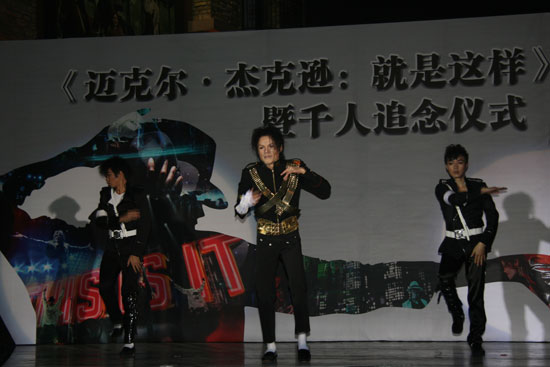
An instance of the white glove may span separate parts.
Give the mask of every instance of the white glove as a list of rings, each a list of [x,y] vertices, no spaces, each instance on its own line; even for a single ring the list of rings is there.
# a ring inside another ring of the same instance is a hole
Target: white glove
[[[248,211],[250,207],[254,206],[253,199],[253,191],[254,190],[250,189],[241,197],[240,203],[235,207],[236,212],[241,215],[245,215]]]

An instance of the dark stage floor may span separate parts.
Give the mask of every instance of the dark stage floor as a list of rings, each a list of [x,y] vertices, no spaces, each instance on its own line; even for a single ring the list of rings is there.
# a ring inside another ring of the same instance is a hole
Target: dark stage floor
[[[417,366],[468,366],[472,365],[505,367],[510,366],[550,366],[550,343],[511,343],[495,342],[485,343],[486,357],[473,359],[465,342],[318,342],[309,344],[313,355],[311,363],[297,363],[294,343],[278,343],[278,366],[375,366],[394,367]],[[139,345],[134,359],[122,359],[118,356],[121,344],[18,346],[4,366],[105,366],[109,365],[132,366],[256,366],[261,365],[260,357],[263,347],[261,343],[148,343]]]

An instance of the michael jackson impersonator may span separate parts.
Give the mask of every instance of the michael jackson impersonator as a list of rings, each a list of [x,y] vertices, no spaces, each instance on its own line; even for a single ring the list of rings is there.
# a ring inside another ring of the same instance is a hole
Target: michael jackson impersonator
[[[135,352],[134,340],[137,328],[138,309],[137,304],[140,287],[145,287],[145,281],[143,273],[143,257],[151,227],[150,216],[146,199],[142,191],[129,185],[130,169],[126,161],[119,157],[115,156],[103,162],[99,168],[101,174],[105,177],[108,187],[104,187],[100,192],[100,201],[98,207],[89,218],[99,227],[108,231],[109,239],[105,247],[100,267],[100,278],[99,287],[100,293],[114,327],[112,335],[117,336],[121,334],[124,327],[124,346],[120,353],[124,356],[132,356]],[[123,319],[118,303],[118,293],[117,280],[122,271],[122,300],[125,313]]]
[[[441,180],[434,190],[443,214],[446,230],[445,238],[439,248],[441,259],[439,271],[440,289],[453,320],[452,329],[453,334],[460,335],[463,329],[464,315],[461,302],[456,291],[455,278],[464,264],[468,287],[468,296],[470,327],[470,332],[467,338],[473,356],[481,356],[485,353],[482,347],[482,336],[485,330],[486,320],[484,305],[484,293],[486,262],[486,255],[491,249],[497,230],[499,216],[491,196],[505,190],[503,187],[488,187],[482,180],[465,176],[468,166],[468,152],[460,145],[449,145],[446,149],[444,156],[445,166],[450,178]],[[486,218],[486,225],[484,228],[483,213]]]
[[[262,357],[262,361],[276,361],[277,355],[275,340],[275,311],[276,289],[275,280],[278,263],[282,262],[288,278],[295,320],[295,332],[298,343],[298,361],[308,361],[312,358],[305,337],[310,330],[306,283],[298,225],[300,192],[304,189],[321,199],[329,198],[331,191],[330,184],[322,177],[312,171],[300,159],[284,160],[284,140],[280,130],[271,126],[256,128],[252,134],[251,145],[260,161],[247,165],[243,170],[238,189],[238,204],[234,207],[237,214],[243,219],[253,206],[257,223],[256,287],[263,340],[266,345],[266,350]]]

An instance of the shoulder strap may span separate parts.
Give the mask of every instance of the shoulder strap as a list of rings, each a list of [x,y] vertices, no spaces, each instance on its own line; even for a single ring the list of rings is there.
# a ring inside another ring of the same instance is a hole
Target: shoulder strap
[[[459,206],[455,204],[455,208],[458,214],[462,225],[464,230],[465,230],[465,234],[468,241],[470,240],[469,229],[463,215],[461,210]],[[446,185],[450,190],[454,192],[454,191],[449,184],[446,184]]]
[[[287,180],[283,182],[278,191],[274,194],[268,189],[259,176],[256,168],[250,168],[249,171],[254,182],[263,195],[269,198],[269,200],[256,210],[259,215],[263,214],[276,205],[276,211],[277,215],[280,215],[286,211],[294,211],[297,209],[290,205],[290,203],[295,192],[298,182],[298,176],[292,173]],[[287,163],[287,167],[293,164],[291,163]]]
[[[261,179],[255,167],[249,168],[249,172],[255,184],[265,197],[272,198],[274,195],[265,185]]]
[[[290,203],[297,187],[298,181],[298,175],[292,173],[285,182],[287,186],[286,192],[282,200],[282,202],[278,209],[281,208],[281,213],[291,208]],[[287,163],[287,167],[294,166],[298,166],[299,162],[294,161]],[[284,182],[283,185],[284,187]]]

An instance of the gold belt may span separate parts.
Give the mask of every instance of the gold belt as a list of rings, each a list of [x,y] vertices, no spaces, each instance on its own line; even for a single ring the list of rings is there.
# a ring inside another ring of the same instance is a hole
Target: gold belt
[[[276,236],[277,235],[282,235],[290,233],[298,229],[298,221],[296,216],[292,216],[287,218],[281,222],[277,223],[261,218],[257,219],[257,229],[259,234],[266,235]]]

